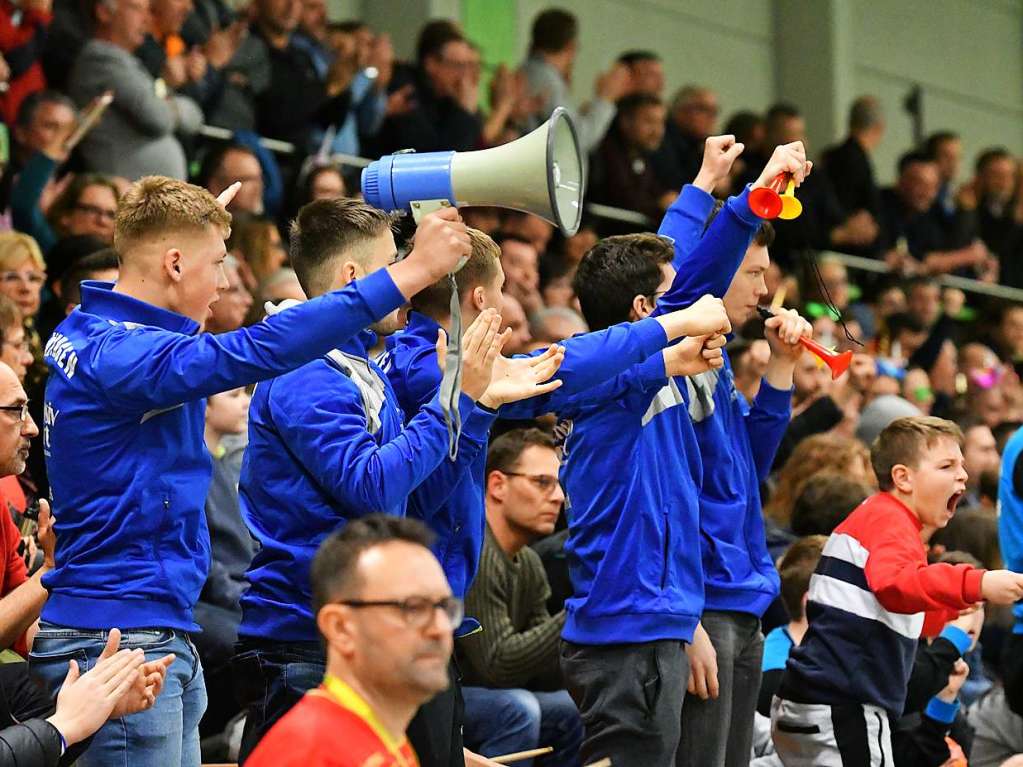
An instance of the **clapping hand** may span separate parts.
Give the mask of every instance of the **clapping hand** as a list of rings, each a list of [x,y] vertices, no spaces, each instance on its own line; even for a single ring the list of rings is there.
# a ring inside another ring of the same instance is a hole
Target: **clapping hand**
[[[508,358],[500,355],[495,359],[490,383],[478,402],[489,408],[495,409],[505,404],[545,394],[558,388],[563,383],[559,380],[550,380],[560,367],[564,359],[564,348],[553,344],[542,354],[534,356]],[[502,348],[510,334],[510,329],[498,336]]]

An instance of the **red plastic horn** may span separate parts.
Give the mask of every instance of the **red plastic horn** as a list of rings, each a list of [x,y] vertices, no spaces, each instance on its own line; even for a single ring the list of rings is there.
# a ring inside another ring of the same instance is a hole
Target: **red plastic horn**
[[[854,353],[850,350],[840,353],[831,350],[810,338],[803,336],[799,340],[802,346],[829,367],[832,373],[832,379],[835,380],[848,370]],[[773,311],[758,305],[757,310],[761,317],[765,320],[775,315]]]
[[[830,368],[832,373],[832,379],[834,380],[841,376],[849,368],[854,353],[850,350],[840,353],[828,349],[812,339],[806,337],[802,337],[798,340],[807,350],[816,356]]]
[[[760,187],[751,191],[748,197],[748,205],[756,216],[766,219],[776,219],[783,211],[783,201],[780,194],[786,187],[790,174],[782,174],[777,176],[765,187]]]

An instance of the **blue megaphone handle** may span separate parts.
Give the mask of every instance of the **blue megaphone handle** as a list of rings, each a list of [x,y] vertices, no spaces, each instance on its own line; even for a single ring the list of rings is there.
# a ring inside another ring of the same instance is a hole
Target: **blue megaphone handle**
[[[388,155],[372,163],[362,170],[362,190],[366,202],[376,208],[387,211],[408,210],[412,201],[447,200],[452,205],[456,204],[451,179],[451,165],[455,151],[445,151],[418,154],[413,152]]]

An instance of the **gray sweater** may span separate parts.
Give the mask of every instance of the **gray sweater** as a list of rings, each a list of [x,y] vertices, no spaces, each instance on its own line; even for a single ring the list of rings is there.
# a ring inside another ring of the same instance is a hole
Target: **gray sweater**
[[[158,96],[153,78],[138,59],[129,52],[105,41],[93,39],[85,45],[75,62],[68,84],[69,95],[81,107],[108,88],[114,91],[114,100],[98,124],[82,141],[80,150],[90,170],[121,176],[131,180],[153,174],[185,180],[187,171],[184,151],[173,133],[178,130],[184,133],[194,132],[202,123],[202,112],[190,99],[180,96],[165,99]]]

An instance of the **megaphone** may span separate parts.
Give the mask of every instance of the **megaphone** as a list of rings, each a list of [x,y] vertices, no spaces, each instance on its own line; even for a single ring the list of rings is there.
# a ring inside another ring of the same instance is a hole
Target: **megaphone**
[[[584,182],[583,162],[574,125],[564,107],[557,107],[546,123],[520,139],[492,149],[464,152],[445,151],[425,153],[405,152],[385,156],[363,169],[361,185],[366,203],[386,211],[412,210],[413,214],[428,212],[443,205],[467,205],[509,208],[536,215],[558,227],[565,236],[575,235],[580,225]]]

